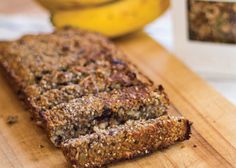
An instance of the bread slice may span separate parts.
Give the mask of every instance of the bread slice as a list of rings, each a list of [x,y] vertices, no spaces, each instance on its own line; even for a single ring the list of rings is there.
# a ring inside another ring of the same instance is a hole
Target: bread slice
[[[111,129],[105,130],[95,133],[89,135],[81,136],[77,138],[66,141],[62,146],[63,153],[71,165],[75,168],[95,168],[104,166],[110,163],[115,162],[121,160],[129,159],[147,154],[156,150],[164,148],[179,141],[187,140],[190,136],[190,122],[184,118],[180,118],[165,116],[162,117],[148,120],[128,121],[124,124]]]
[[[78,136],[94,132],[99,128],[106,129],[113,126],[122,124],[128,120],[132,120],[145,119],[155,118],[165,114],[169,105],[169,101],[165,93],[161,87],[155,89],[151,87],[152,88],[141,86],[133,86],[125,88],[111,91],[112,92],[103,92],[93,95],[84,96],[81,98],[73,100],[67,103],[63,103],[41,114],[46,126],[46,129],[48,132],[50,140],[57,146],[58,146],[64,141],[71,138],[78,137]]]

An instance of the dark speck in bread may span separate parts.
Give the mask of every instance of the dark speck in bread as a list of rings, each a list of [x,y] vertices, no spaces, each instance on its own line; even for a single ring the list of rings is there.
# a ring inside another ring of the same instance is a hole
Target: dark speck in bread
[[[12,125],[17,123],[18,121],[18,116],[16,115],[10,115],[7,117],[7,121],[6,121],[8,125]]]

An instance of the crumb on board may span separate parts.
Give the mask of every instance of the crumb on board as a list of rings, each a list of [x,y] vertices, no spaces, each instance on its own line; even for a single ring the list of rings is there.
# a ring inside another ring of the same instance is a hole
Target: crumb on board
[[[180,148],[182,149],[186,146],[183,145],[181,145]]]
[[[196,148],[198,146],[195,144],[194,143],[193,148]]]
[[[40,148],[44,148],[44,145],[40,144],[39,147]]]
[[[6,121],[8,125],[12,125],[18,122],[18,116],[16,115],[10,115],[7,117],[7,121]]]

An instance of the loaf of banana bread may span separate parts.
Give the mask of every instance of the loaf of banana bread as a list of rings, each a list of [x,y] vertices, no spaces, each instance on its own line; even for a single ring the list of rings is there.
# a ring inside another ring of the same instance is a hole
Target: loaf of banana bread
[[[104,131],[104,130],[89,135],[81,136],[77,138],[68,140],[62,145],[62,149],[67,159],[71,164],[75,168],[94,168],[101,167],[110,163],[115,162],[121,160],[130,159],[139,156],[147,154],[156,150],[164,148],[179,141],[187,140],[190,136],[190,122],[184,118],[180,118],[165,116],[156,119],[132,121],[132,120],[127,121],[124,125],[115,127]]]
[[[178,141],[184,140],[189,138],[190,130],[190,123],[187,119],[164,116],[167,112],[169,104],[169,100],[162,86],[155,87],[152,81],[144,75],[138,71],[136,67],[126,59],[125,55],[112,44],[109,40],[98,34],[77,29],[67,28],[62,28],[50,34],[32,35],[25,36],[17,41],[12,42],[0,43],[0,67],[4,70],[6,75],[13,87],[32,113],[36,120],[36,123],[44,127],[47,133],[49,138],[54,145],[62,148],[67,159],[75,167],[99,167],[118,160],[133,158],[133,157],[143,155],[157,149],[166,147]]]

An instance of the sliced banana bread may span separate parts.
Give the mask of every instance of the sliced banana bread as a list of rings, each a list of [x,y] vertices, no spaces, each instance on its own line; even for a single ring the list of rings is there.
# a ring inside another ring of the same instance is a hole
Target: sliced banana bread
[[[45,128],[49,138],[55,146],[61,146],[66,157],[73,167],[99,167],[118,160],[127,159],[154,151],[154,150],[166,147],[178,141],[184,140],[189,138],[190,130],[190,123],[187,119],[164,116],[167,112],[169,101],[165,92],[162,86],[155,87],[150,79],[138,71],[136,67],[126,59],[125,55],[112,44],[109,40],[98,34],[77,29],[65,28],[56,31],[50,34],[32,35],[26,36],[14,42],[0,43],[0,66],[5,71],[8,78],[13,87],[19,94],[35,117],[37,122]]]
[[[67,139],[73,138],[82,135],[94,132],[99,128],[105,129],[112,126],[117,125],[123,124],[126,120],[132,120],[156,118],[166,113],[169,103],[168,99],[161,86],[157,89],[141,86],[133,86],[108,92],[103,92],[93,95],[88,95],[81,98],[75,99],[67,103],[63,103],[41,114],[46,126],[48,131],[49,137],[53,143],[57,146]]]

